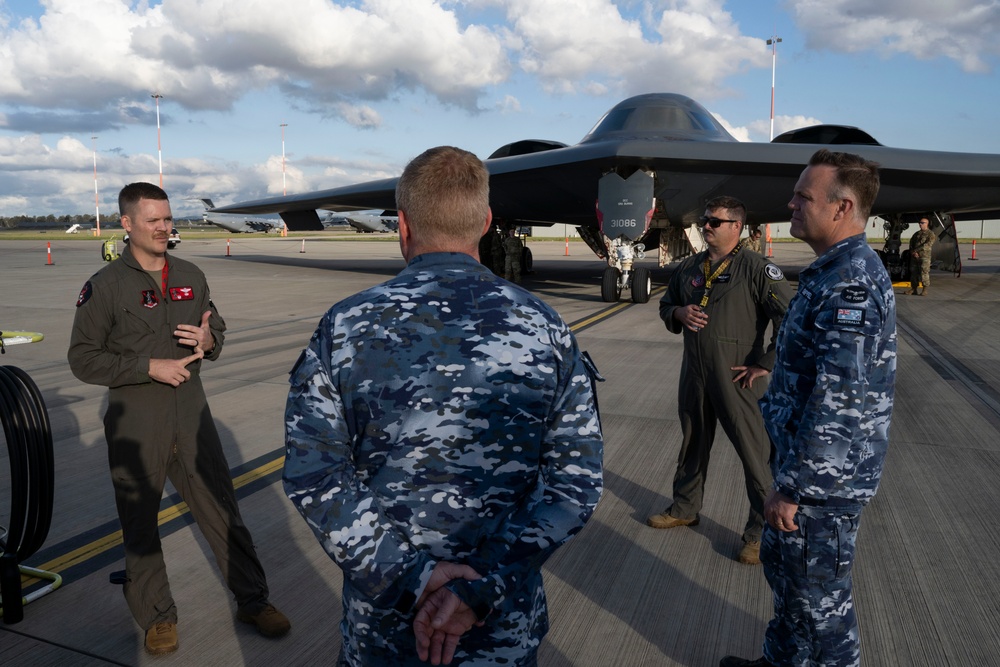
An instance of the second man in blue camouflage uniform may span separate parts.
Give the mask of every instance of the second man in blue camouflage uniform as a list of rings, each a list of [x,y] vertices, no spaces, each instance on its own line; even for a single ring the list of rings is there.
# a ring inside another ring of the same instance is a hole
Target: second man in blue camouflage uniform
[[[846,667],[860,665],[860,643],[852,593],[852,568],[861,511],[876,494],[887,449],[894,390],[896,359],[895,301],[891,282],[877,254],[869,247],[863,231],[879,188],[878,166],[858,156],[824,150],[815,153],[797,183],[790,205],[792,235],[805,241],[819,257],[800,274],[798,290],[782,323],[777,343],[777,359],[769,388],[761,402],[763,417],[775,450],[772,465],[775,486],[764,507],[766,522],[760,557],[774,597],[774,616],[766,631],[762,658],[753,661],[724,657],[720,667],[805,667],[815,665]]]
[[[396,186],[401,251],[409,264],[397,277],[338,303],[326,314],[291,374],[286,416],[285,491],[344,575],[341,665],[419,665],[425,662],[468,665],[532,666],[549,623],[540,567],[551,554],[584,526],[601,496],[603,443],[593,384],[596,371],[559,315],[533,295],[493,275],[478,259],[478,242],[490,223],[488,174],[482,162],[467,151],[441,146],[412,160]]]

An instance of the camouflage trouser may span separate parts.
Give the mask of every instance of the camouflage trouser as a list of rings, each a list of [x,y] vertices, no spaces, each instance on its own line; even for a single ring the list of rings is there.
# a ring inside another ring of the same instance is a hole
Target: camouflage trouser
[[[760,554],[765,576],[772,590],[774,601],[774,617],[767,627],[764,643],[764,655],[771,663],[784,667],[809,667],[816,664],[831,667],[855,667],[860,665],[859,634],[852,596],[852,569],[860,511],[836,512],[827,508],[801,507],[796,519],[798,531],[781,534],[768,525],[764,530]]]
[[[504,278],[516,283],[521,283],[521,264],[520,257],[516,257],[512,255],[507,255],[505,259],[504,272]]]
[[[931,261],[931,257],[921,257],[919,258],[911,258],[910,265],[910,274],[911,288],[915,291],[918,287],[918,283],[922,283],[924,288],[928,287],[930,280],[929,276]]]

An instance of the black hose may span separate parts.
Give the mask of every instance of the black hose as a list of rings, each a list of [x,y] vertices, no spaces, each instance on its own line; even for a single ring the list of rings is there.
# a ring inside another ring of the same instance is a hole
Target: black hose
[[[7,443],[10,464],[11,508],[10,522],[0,556],[0,590],[4,603],[3,621],[9,623],[18,622],[23,617],[18,564],[33,555],[45,541],[51,524],[54,492],[54,460],[51,430],[47,411],[40,392],[35,384],[25,372],[12,366],[0,366],[0,418]]]

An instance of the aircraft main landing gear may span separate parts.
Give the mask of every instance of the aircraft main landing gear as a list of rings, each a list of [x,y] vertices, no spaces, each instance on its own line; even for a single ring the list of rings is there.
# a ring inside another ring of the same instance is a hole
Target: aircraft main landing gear
[[[603,273],[601,291],[603,302],[617,302],[620,298],[623,290],[629,289],[633,303],[648,303],[652,287],[650,269],[640,267],[624,272],[613,266],[607,266]]]

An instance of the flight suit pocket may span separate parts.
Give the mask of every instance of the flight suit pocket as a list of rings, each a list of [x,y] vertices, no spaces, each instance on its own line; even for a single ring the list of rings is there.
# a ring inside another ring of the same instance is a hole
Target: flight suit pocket
[[[126,308],[122,308],[122,314],[117,323],[120,333],[126,334],[148,335],[156,332],[154,326],[142,314]]]

